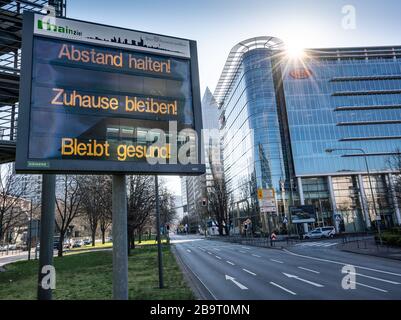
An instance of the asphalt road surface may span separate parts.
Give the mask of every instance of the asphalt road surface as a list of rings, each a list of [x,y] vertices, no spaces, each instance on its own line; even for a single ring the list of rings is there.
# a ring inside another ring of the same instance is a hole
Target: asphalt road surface
[[[203,298],[219,300],[223,299],[241,300],[252,299],[256,300],[273,299],[281,300],[296,299],[328,300],[333,299],[347,300],[384,299],[394,299],[401,300],[401,261],[339,251],[334,244],[337,240],[315,241],[316,245],[295,245],[283,250],[254,247],[214,240],[207,240],[200,236],[175,236],[171,238],[175,246],[175,251],[183,265],[192,280],[194,287],[198,288]]]

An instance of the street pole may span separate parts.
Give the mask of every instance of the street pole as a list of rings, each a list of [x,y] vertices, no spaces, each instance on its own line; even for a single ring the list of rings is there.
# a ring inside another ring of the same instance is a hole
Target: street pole
[[[40,237],[39,267],[38,278],[38,287],[37,296],[38,300],[52,300],[52,289],[43,286],[42,280],[49,275],[44,271],[44,267],[53,266],[54,244],[55,209],[55,192],[56,176],[52,174],[43,174],[42,179],[42,201],[41,214]]]
[[[164,286],[163,281],[163,272],[162,251],[161,243],[160,224],[160,211],[159,194],[158,177],[159,176],[155,175],[155,187],[156,207],[156,219],[157,237],[158,257],[158,262],[159,282],[159,287],[161,290]]]
[[[33,217],[32,210],[33,212],[32,205],[32,200],[31,198],[30,205],[30,216],[29,225],[28,236],[29,240],[28,241],[28,261],[32,260],[31,259],[31,255],[32,239],[32,215]]]
[[[127,220],[127,204],[126,183],[126,179],[125,175],[113,175],[112,198],[112,226],[113,248],[113,300],[128,300],[128,259]]]
[[[376,224],[378,228],[378,232],[380,244],[382,244],[381,228],[380,225],[381,220],[377,220],[378,216],[377,211],[375,199],[371,181],[370,173],[368,163],[366,156],[366,153],[361,149],[364,155],[365,164],[366,166],[369,184],[370,189],[371,193],[374,211],[376,220]]]

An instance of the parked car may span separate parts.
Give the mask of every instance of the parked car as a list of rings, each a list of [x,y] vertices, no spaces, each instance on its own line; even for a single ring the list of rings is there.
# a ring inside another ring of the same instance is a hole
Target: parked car
[[[83,246],[84,244],[85,243],[81,240],[76,240],[78,241],[75,241],[72,247],[75,248],[79,248]]]
[[[84,239],[83,242],[84,245],[90,245],[91,244],[91,240],[89,239]]]
[[[309,232],[303,235],[304,240],[305,239],[328,238],[333,238],[336,232],[334,227],[332,226],[328,226],[330,227],[322,227],[316,228]]]
[[[8,249],[11,250],[17,250],[17,245],[15,244],[9,244]],[[6,248],[7,250],[7,245]]]

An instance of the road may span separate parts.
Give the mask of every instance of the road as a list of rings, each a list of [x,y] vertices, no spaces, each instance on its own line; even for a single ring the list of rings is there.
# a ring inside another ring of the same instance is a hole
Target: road
[[[254,247],[214,240],[208,240],[200,236],[180,236],[174,235],[171,240],[175,247],[175,251],[194,284],[201,292],[201,296],[206,299],[224,300],[228,299],[237,300],[252,299],[256,300],[273,299],[281,300],[296,299],[328,300],[335,299],[345,300],[366,299],[401,299],[401,261],[344,252],[337,249],[335,245],[337,240],[330,240],[311,242],[295,245],[283,250]],[[355,269],[342,270],[345,265],[352,265]],[[354,288],[346,289],[347,284]]]

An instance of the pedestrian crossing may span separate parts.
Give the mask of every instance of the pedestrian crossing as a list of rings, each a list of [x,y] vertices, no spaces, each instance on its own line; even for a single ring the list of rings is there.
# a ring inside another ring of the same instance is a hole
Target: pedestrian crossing
[[[338,244],[338,242],[331,242],[323,241],[320,241],[316,242],[310,242],[300,243],[296,244],[296,246],[313,247],[329,247],[334,246]]]

